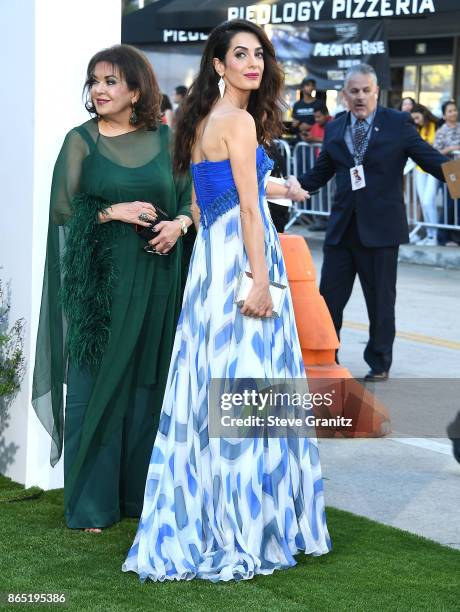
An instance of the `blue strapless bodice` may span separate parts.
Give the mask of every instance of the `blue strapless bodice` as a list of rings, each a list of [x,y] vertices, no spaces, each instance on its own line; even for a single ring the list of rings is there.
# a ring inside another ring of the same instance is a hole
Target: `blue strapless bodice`
[[[235,206],[239,205],[239,197],[235,184],[229,159],[218,161],[204,161],[191,165],[192,176],[198,205],[200,209],[200,223],[207,229],[216,219]],[[263,146],[259,145],[256,151],[256,161],[257,177],[259,188],[259,195],[262,191],[264,179],[268,171],[273,168],[273,162],[268,156]]]

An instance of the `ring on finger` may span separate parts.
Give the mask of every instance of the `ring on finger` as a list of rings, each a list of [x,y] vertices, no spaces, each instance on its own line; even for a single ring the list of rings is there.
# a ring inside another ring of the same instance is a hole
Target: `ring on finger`
[[[139,220],[145,222],[149,222],[150,219],[148,215],[144,212],[143,212],[139,214],[138,217]]]

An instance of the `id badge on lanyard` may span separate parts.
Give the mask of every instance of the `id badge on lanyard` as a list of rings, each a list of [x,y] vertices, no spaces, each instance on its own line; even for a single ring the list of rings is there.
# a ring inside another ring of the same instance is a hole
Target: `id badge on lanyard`
[[[353,191],[362,189],[366,187],[366,182],[364,170],[362,162],[363,154],[366,148],[366,140],[368,136],[371,126],[369,126],[366,132],[365,137],[357,151],[353,145],[354,150],[353,155],[355,163],[354,167],[350,168],[350,172],[351,186]],[[353,143],[353,137],[352,140]]]
[[[364,171],[362,163],[358,165],[355,160],[355,166],[350,169],[351,186],[353,191],[355,191],[364,188],[366,184]]]

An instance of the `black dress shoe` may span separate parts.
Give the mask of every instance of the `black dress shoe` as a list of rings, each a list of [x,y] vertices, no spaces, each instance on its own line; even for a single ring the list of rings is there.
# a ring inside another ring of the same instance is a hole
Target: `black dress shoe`
[[[454,438],[456,439],[452,439],[453,447],[453,451],[454,457],[459,464],[460,462],[460,438]]]
[[[448,425],[447,430],[447,435],[451,440],[453,444],[453,451],[454,457],[459,464],[460,462],[460,411],[453,422]]]
[[[364,380],[368,382],[382,382],[387,381],[389,377],[389,373],[388,371],[378,372],[372,369],[365,375]]]

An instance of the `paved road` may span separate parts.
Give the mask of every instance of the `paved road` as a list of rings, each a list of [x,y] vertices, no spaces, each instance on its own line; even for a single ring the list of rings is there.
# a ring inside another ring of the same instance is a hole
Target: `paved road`
[[[327,504],[421,535],[447,545],[460,549],[460,465],[452,458],[450,441],[440,437],[406,438],[391,437],[386,439],[321,440],[320,445]],[[459,317],[460,295],[460,271],[405,264],[399,264],[396,313],[398,336],[395,343],[392,378],[409,379],[406,384],[411,385],[410,379],[433,379],[433,388],[437,391],[427,395],[422,407],[422,412],[436,415],[439,408],[436,392],[442,393],[442,384],[447,384],[451,392],[460,384],[460,332]],[[368,368],[361,356],[367,339],[367,315],[360,285],[357,281],[345,312],[340,361],[357,377],[362,377]],[[322,256],[321,249],[311,249],[319,278]],[[451,409],[452,413],[460,409],[459,400]],[[415,408],[408,399],[408,412]],[[440,379],[452,379],[443,383]]]

